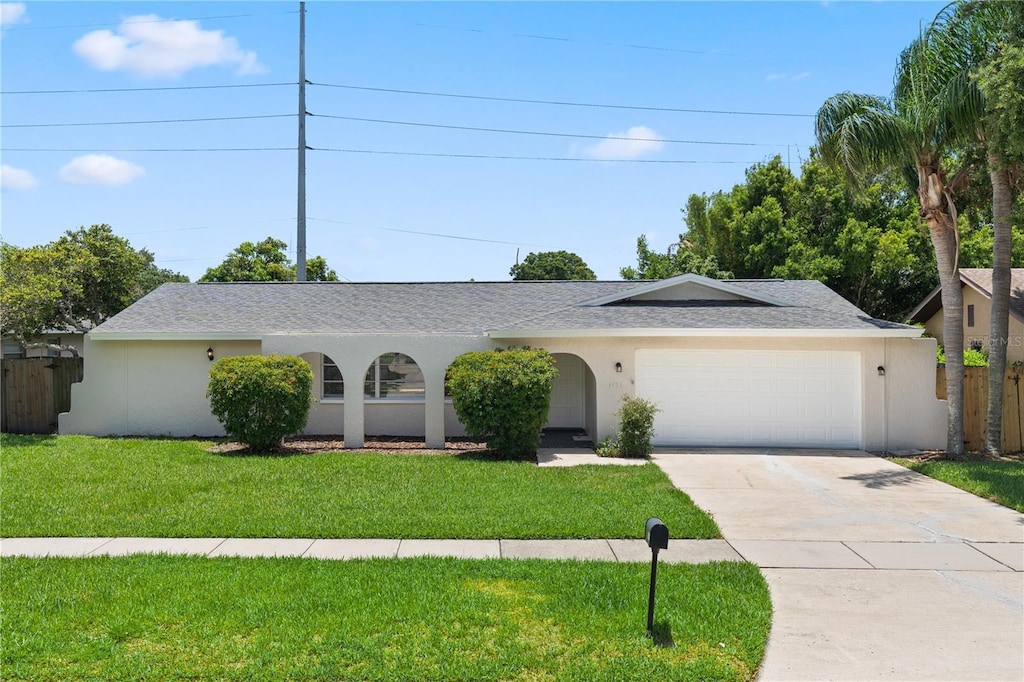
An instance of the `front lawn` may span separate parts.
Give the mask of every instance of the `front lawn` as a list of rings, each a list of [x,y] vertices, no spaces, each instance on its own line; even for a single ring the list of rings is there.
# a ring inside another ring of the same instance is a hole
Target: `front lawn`
[[[3,605],[2,666],[4,679],[21,679],[430,680],[753,680],[765,647],[771,616],[768,588],[754,565],[730,562],[701,565],[665,564],[659,569],[655,643],[645,636],[649,567],[645,564],[495,560],[473,561],[432,558],[397,560],[319,561],[304,559],[215,559],[144,555],[123,558],[53,559],[8,558],[1,560],[0,601]]]
[[[345,452],[287,456],[242,456],[210,453],[206,441],[99,438],[80,436],[2,436],[0,532],[4,537],[63,536],[396,538],[641,538],[646,517],[660,516],[676,539],[721,537],[715,523],[676,488],[656,466],[541,468],[529,462],[490,461],[477,455],[388,455]]]
[[[980,461],[916,460],[893,457],[893,461],[913,470],[1000,504],[1024,513],[1024,460],[1014,461]]]

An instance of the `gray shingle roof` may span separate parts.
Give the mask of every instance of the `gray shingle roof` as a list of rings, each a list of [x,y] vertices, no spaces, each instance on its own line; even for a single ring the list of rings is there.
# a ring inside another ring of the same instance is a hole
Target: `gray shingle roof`
[[[164,285],[98,327],[94,334],[240,334],[295,333],[479,335],[488,330],[622,328],[664,328],[901,329],[905,327],[871,318],[820,283],[814,281],[732,280],[731,285],[790,303],[787,307],[719,301],[694,303],[628,302],[586,307],[585,302],[635,289],[641,283],[618,281],[366,283],[170,283]]]

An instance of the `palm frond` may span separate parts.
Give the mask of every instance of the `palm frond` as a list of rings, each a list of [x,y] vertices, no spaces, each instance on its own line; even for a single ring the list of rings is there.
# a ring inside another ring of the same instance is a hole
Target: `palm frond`
[[[888,100],[876,96],[845,92],[830,97],[819,109],[816,120],[816,135],[823,158],[831,165],[841,170],[854,185],[859,185],[876,173],[903,165],[908,159],[912,149],[908,144],[907,127],[902,123]]]

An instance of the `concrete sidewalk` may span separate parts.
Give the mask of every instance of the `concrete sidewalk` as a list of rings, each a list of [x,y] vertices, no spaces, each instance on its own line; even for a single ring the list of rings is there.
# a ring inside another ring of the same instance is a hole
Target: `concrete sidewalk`
[[[154,538],[120,537],[116,538],[9,538],[0,540],[0,556],[60,557],[115,556],[148,553],[184,554],[201,556],[294,557],[343,560],[362,558],[401,558],[430,555],[463,558],[531,558],[596,560],[624,562],[649,562],[652,552],[640,539],[585,539],[545,540],[365,539],[227,538]],[[711,561],[749,561],[763,568],[830,569],[895,569],[1011,573],[1024,571],[1024,543],[943,543],[753,540],[710,540],[670,539],[669,549],[659,552],[659,560],[669,563],[703,563]]]

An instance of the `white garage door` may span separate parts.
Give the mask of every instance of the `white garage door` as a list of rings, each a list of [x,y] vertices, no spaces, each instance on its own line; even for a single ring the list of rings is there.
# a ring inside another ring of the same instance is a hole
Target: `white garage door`
[[[655,445],[819,447],[861,448],[861,383],[860,354],[855,352],[638,350],[637,355],[636,394],[656,403],[661,410],[655,419]]]

